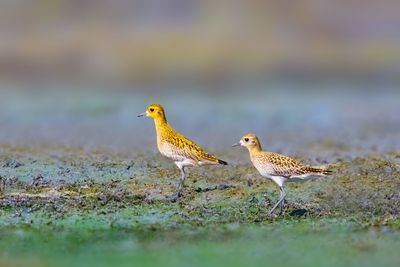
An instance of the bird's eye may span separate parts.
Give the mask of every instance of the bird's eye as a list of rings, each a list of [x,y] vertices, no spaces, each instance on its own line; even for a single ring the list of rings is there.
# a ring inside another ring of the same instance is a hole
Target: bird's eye
[[[249,141],[249,138],[244,138],[244,141],[247,142]]]
[[[150,108],[150,112],[154,112],[154,108]]]

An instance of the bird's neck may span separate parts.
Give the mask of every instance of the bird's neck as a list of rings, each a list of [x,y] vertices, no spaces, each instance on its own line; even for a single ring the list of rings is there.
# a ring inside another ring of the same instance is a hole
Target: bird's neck
[[[260,145],[256,145],[254,146],[248,147],[248,150],[250,154],[250,158],[251,157],[258,155],[262,150],[261,146]]]
[[[154,119],[155,125],[157,136],[161,136],[162,134],[170,129],[170,127],[165,117],[166,116],[162,116]]]

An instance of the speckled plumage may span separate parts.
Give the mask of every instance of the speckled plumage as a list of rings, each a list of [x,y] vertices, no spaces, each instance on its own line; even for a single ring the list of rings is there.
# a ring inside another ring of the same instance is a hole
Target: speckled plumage
[[[285,186],[285,182],[290,181],[302,180],[330,174],[330,171],[320,168],[305,166],[296,160],[284,155],[271,152],[262,151],[261,145],[256,135],[252,134],[246,134],[241,138],[240,143],[234,145],[239,145],[244,146],[248,149],[252,163],[261,175],[274,181],[279,186],[281,193],[281,197],[277,204],[270,210],[270,215],[276,207],[281,203],[281,214],[283,211],[283,205],[286,194],[284,186]]]
[[[183,161],[185,160],[192,161],[193,166],[208,164],[221,164],[219,159],[203,150],[202,148],[181,134],[172,129],[168,123],[160,121],[156,121],[157,146],[161,154],[176,161]]]
[[[280,176],[287,177],[289,180],[292,176],[294,178],[298,177],[302,175],[312,174],[319,175],[325,175],[329,173],[325,170],[321,169],[302,165],[300,162],[287,156],[275,153],[262,151],[258,152],[254,151],[250,154],[252,162],[256,168],[261,173],[265,173],[272,176]]]
[[[184,167],[191,167],[207,165],[227,165],[227,163],[208,153],[195,143],[173,129],[167,121],[163,107],[158,104],[153,104],[148,107],[146,112],[140,115],[141,116],[145,115],[154,119],[157,138],[157,147],[161,154],[173,160],[180,170],[182,174],[180,184],[178,185],[178,189],[172,199],[175,199],[180,196],[183,188],[183,184],[186,176]]]

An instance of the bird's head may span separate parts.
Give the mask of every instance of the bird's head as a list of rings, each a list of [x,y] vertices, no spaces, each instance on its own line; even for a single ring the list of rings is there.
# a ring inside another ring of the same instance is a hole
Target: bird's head
[[[249,149],[255,148],[259,148],[261,151],[261,145],[258,138],[255,134],[250,134],[250,133],[242,136],[242,137],[238,143],[232,145],[233,147],[238,146],[243,146]]]
[[[153,104],[149,105],[146,111],[138,115],[138,117],[140,117],[145,116],[150,117],[156,120],[157,119],[165,119],[165,117],[164,108],[159,104]]]

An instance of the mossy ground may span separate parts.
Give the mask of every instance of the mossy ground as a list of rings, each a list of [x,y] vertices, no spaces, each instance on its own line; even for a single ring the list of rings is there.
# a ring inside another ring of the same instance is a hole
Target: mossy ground
[[[340,161],[330,166],[334,172],[332,176],[302,183],[289,184],[287,209],[284,217],[272,218],[267,215],[268,208],[277,200],[279,194],[275,185],[259,176],[250,164],[245,163],[222,167],[212,167],[192,170],[187,181],[183,198],[176,203],[169,202],[166,197],[174,191],[179,173],[175,166],[167,160],[154,153],[124,154],[106,150],[88,151],[77,147],[39,146],[1,146],[0,173],[2,188],[0,203],[0,263],[5,266],[23,266],[29,262],[30,266],[86,266],[93,264],[104,266],[112,262],[124,266],[134,261],[142,265],[163,264],[167,266],[184,266],[189,262],[194,266],[210,265],[219,266],[224,262],[232,266],[256,266],[265,262],[302,266],[334,266],[344,264],[358,266],[393,266],[399,259],[394,252],[394,247],[400,246],[400,207],[400,154],[392,152]]]
[[[2,252],[0,262],[4,266],[73,266],[188,266],[273,266],[282,264],[288,266],[396,266],[399,258],[397,254],[400,235],[396,232],[380,228],[365,230],[358,230],[345,223],[335,220],[314,222],[309,220],[277,222],[266,225],[248,225],[230,224],[224,226],[163,231],[151,229],[134,230],[130,229],[88,230],[84,228],[71,230],[62,229],[57,231],[46,229],[39,230],[27,227],[5,228],[1,230],[0,248]]]
[[[268,221],[273,220],[266,215],[267,210],[278,197],[278,190],[274,184],[258,175],[250,164],[235,164],[231,166],[194,169],[189,174],[183,196],[177,203],[171,203],[166,199],[175,189],[179,172],[174,165],[156,154],[138,155],[134,157],[105,150],[89,151],[63,147],[38,146],[25,148],[18,146],[2,146],[3,155],[0,159],[0,163],[3,167],[0,172],[3,188],[0,203],[2,207],[1,225],[13,224],[17,221],[36,223],[36,217],[42,220],[48,217],[50,223],[61,224],[64,218],[70,219],[72,214],[84,219],[91,214],[95,214],[98,218],[111,216],[111,213],[121,214],[134,212],[146,218],[153,217],[154,222],[167,226],[175,224],[204,225],[240,222],[244,223]],[[288,184],[288,198],[286,218],[296,218],[343,217],[356,219],[364,225],[371,225],[398,220],[400,213],[399,207],[400,171],[399,163],[400,154],[387,153],[383,155],[372,155],[332,164],[333,175],[312,181]],[[52,222],[54,217],[58,218],[56,222]],[[19,218],[15,217],[15,213],[20,214]],[[108,221],[110,227],[114,221]],[[148,215],[153,211],[155,216]]]
[[[225,266],[398,266],[400,241],[400,161],[399,94],[397,88],[390,93],[362,94],[350,91],[299,90],[297,82],[294,90],[241,90],[235,93],[210,95],[197,92],[175,94],[168,91],[148,93],[72,90],[33,92],[2,91],[0,101],[0,266]],[[229,166],[208,167],[190,170],[183,196],[176,204],[165,200],[175,189],[179,174],[175,165],[155,151],[152,121],[136,119],[134,115],[143,111],[149,101],[158,101],[166,106],[169,118],[174,127],[229,163]],[[229,145],[237,141],[244,132],[251,131],[259,134],[265,149],[294,156],[307,164],[331,166],[334,175],[312,181],[288,184],[287,208],[284,216],[275,218],[267,217],[267,211],[278,198],[279,192],[273,183],[261,177],[250,164],[246,151],[230,149]]]

